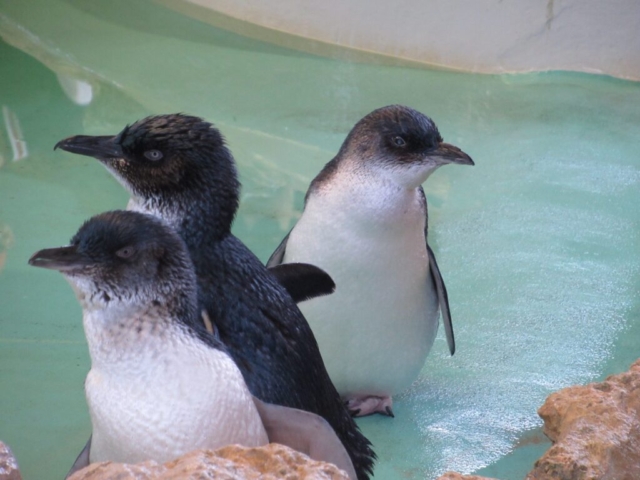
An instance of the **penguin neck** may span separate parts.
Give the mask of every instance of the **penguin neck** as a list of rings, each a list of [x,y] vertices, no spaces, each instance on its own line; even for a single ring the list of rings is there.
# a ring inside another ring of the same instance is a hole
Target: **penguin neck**
[[[328,228],[337,225],[349,224],[350,228],[364,236],[372,235],[376,237],[393,238],[404,235],[408,231],[420,231],[424,229],[425,219],[422,196],[419,188],[407,188],[374,171],[363,169],[340,169],[326,182],[314,185],[313,190],[307,199],[303,217],[313,218],[319,229]]]
[[[142,289],[134,295],[118,295],[104,290],[93,282],[84,279],[68,278],[83,309],[83,325],[93,366],[105,366],[135,362],[144,357],[157,356],[161,351],[161,345],[170,342],[175,342],[186,335],[196,335],[190,327],[197,324],[197,305],[193,294],[188,294],[194,287],[169,286],[150,291]],[[181,294],[165,294],[168,288]]]
[[[414,190],[420,187],[440,165],[429,162],[415,162],[402,164],[398,163],[394,164],[390,163],[385,158],[371,158],[365,159],[346,157],[339,164],[339,170],[345,176],[349,176],[361,178],[365,181],[375,184],[382,185],[395,186],[400,190]]]
[[[223,239],[230,234],[232,224],[239,201],[239,197],[237,183],[223,187],[212,185],[211,182],[199,181],[186,190],[169,194],[162,192],[145,196],[140,196],[133,192],[128,206],[129,210],[150,214],[163,220],[180,234],[190,250],[200,247],[209,242]]]
[[[179,317],[170,315],[165,308],[159,307],[152,304],[140,305],[134,305],[123,302],[114,302],[105,309],[84,309],[83,314],[83,323],[93,368],[110,371],[114,369],[121,370],[121,366],[126,365],[126,370],[130,371],[131,365],[143,364],[142,359],[155,359],[161,356],[168,345],[178,342],[180,338],[190,334],[189,330],[181,324]]]
[[[373,163],[369,164],[345,158],[335,168],[333,174],[321,183],[313,185],[313,193],[310,197],[305,208],[310,207],[315,196],[323,204],[330,205],[337,211],[346,211],[355,219],[360,218],[364,222],[371,222],[387,224],[395,218],[399,218],[413,212],[418,215],[422,215],[420,184],[417,180],[409,181],[398,181],[398,175],[388,167]],[[422,178],[426,179],[434,170],[422,172]]]

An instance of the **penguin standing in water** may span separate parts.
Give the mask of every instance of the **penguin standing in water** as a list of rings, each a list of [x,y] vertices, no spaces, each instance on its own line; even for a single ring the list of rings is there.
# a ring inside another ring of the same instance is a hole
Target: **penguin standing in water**
[[[309,262],[325,270],[336,281],[337,291],[330,297],[313,299],[300,306],[314,332],[332,381],[355,415],[366,415],[379,412],[393,417],[391,396],[405,389],[417,378],[436,336],[440,310],[451,355],[456,351],[446,289],[433,252],[427,242],[427,202],[421,185],[439,166],[451,163],[473,166],[473,160],[458,148],[444,143],[434,122],[423,114],[407,107],[395,105],[375,110],[357,123],[348,135],[336,157],[325,166],[309,187],[302,216],[268,261],[269,267],[288,262]]]
[[[252,397],[238,368],[219,341],[198,327],[201,322],[197,302],[197,281],[187,249],[180,237],[158,219],[135,212],[115,211],[99,215],[86,222],[72,239],[69,246],[42,250],[34,254],[29,261],[30,265],[61,271],[72,286],[83,309],[83,322],[91,359],[91,369],[85,381],[85,388],[92,424],[92,437],[74,465],[70,474],[90,463],[105,461],[136,463],[148,460],[167,462],[195,449],[214,449],[230,444],[260,446],[272,441],[285,444],[317,459],[337,464],[355,479],[356,475],[346,450],[327,422],[317,415],[299,410],[266,404]]]
[[[138,121],[115,136],[75,136],[61,141],[55,146],[67,151],[95,157],[125,186],[131,196],[128,208],[158,217],[175,229],[186,243],[195,267],[197,277],[199,308],[207,312],[220,339],[240,369],[252,394],[263,401],[318,414],[329,422],[349,453],[359,479],[367,479],[372,472],[375,455],[368,440],[361,433],[328,376],[317,343],[307,322],[289,294],[243,243],[231,234],[231,225],[238,206],[240,188],[233,159],[219,131],[201,118],[178,114],[151,117]]]

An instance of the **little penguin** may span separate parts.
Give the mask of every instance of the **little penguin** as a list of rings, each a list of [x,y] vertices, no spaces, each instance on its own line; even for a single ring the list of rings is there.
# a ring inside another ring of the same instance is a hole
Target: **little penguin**
[[[214,330],[240,369],[252,394],[262,401],[315,413],[327,420],[343,443],[361,480],[367,479],[372,472],[375,456],[370,443],[360,431],[329,377],[312,330],[290,295],[251,251],[230,232],[239,201],[239,183],[233,158],[219,130],[201,118],[180,114],[169,114],[145,118],[125,128],[116,136],[74,136],[61,141],[55,146],[67,151],[95,157],[115,176],[130,193],[129,209],[156,216],[175,229],[186,243],[195,267],[198,285],[199,308],[207,313]]]
[[[154,217],[131,211],[114,211],[98,215],[84,223],[68,246],[37,251],[29,261],[31,265],[60,271],[70,283],[83,309],[83,323],[91,360],[91,368],[86,378],[85,389],[92,425],[92,436],[71,470],[70,474],[90,463],[106,461],[136,463],[148,460],[167,462],[195,449],[214,449],[230,444],[260,446],[272,441],[283,443],[312,457],[337,464],[355,479],[356,475],[346,450],[326,421],[315,414],[265,403],[253,398],[238,368],[220,341],[199,327],[201,321],[197,301],[197,281],[186,245],[172,229]]]
[[[391,396],[407,388],[417,377],[433,344],[438,326],[438,310],[442,316],[450,352],[454,354],[455,346],[446,288],[433,253],[427,242],[427,202],[421,185],[439,166],[450,163],[473,165],[472,159],[458,148],[444,142],[434,122],[422,113],[404,106],[392,105],[375,110],[360,120],[352,129],[337,154],[310,183],[301,217],[267,262],[269,267],[288,262],[309,262],[328,272],[337,285],[336,293],[330,298],[316,298],[300,306],[313,330],[332,380],[354,414],[360,416],[377,413],[393,416]]]

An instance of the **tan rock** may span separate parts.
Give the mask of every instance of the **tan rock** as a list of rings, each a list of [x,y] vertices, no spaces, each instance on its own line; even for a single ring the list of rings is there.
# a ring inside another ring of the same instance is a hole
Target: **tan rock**
[[[436,480],[496,480],[491,478],[473,475],[464,475],[459,473],[453,472],[446,472]]]
[[[0,480],[22,480],[17,461],[10,448],[0,440]]]
[[[134,465],[129,465],[107,462],[92,464],[73,475],[69,480],[181,480],[186,479],[211,480],[234,480],[238,479],[285,480],[311,479],[326,480],[348,480],[347,474],[331,464],[315,461],[303,454],[278,444],[270,444],[259,448],[247,448],[236,445],[228,446],[215,451],[200,450],[189,453],[180,458],[161,465],[155,462],[146,462]]]
[[[604,382],[566,388],[549,396],[538,412],[544,421],[544,432],[555,443],[536,463],[525,480],[640,480],[640,359],[633,364],[628,372],[608,377]]]

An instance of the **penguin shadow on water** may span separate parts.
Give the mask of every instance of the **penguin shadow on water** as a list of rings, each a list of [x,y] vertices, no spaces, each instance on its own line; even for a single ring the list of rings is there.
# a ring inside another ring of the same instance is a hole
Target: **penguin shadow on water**
[[[29,260],[29,265],[60,271],[71,285],[83,309],[83,322],[91,359],[91,369],[86,379],[85,388],[92,425],[92,436],[74,464],[69,475],[91,463],[105,461],[136,463],[151,459],[161,463],[201,448],[215,449],[229,444],[259,446],[271,442],[281,443],[304,453],[315,459],[330,462],[347,472],[352,479],[357,478],[351,459],[331,426],[320,416],[304,411],[262,402],[251,395],[240,371],[222,343],[204,329],[197,301],[197,281],[187,248],[179,236],[159,220],[139,212],[115,211],[96,216],[86,222],[67,246],[38,251]],[[212,326],[205,315],[208,330]]]

